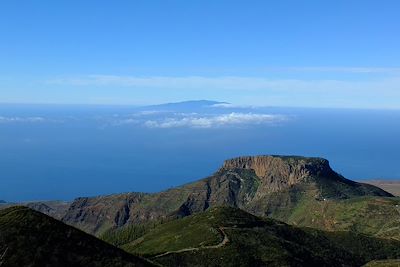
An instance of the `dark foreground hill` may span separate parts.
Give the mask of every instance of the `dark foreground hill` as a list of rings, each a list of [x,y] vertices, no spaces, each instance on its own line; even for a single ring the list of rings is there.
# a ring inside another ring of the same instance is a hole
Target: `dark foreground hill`
[[[66,223],[77,227],[95,235],[100,235],[109,229],[171,217],[182,217],[204,211],[212,207],[223,206],[237,207],[258,216],[275,218],[293,224],[331,230],[353,230],[379,236],[388,236],[400,238],[400,228],[398,204],[399,200],[383,190],[374,186],[348,180],[331,169],[327,160],[319,158],[310,158],[291,156],[256,156],[254,157],[243,157],[227,160],[221,168],[210,177],[172,189],[158,193],[151,194],[141,193],[130,193],[77,199],[72,203],[62,219]]]
[[[0,267],[35,266],[41,267],[50,266],[114,266],[152,266],[152,264],[143,259],[125,252],[81,231],[76,229],[36,211],[30,209],[26,207],[12,207],[0,211]]]
[[[400,256],[400,241],[375,238],[350,232],[326,232],[308,228],[303,229],[291,226],[272,219],[262,219],[236,208],[220,207],[212,208],[207,211],[161,224],[149,230],[144,235],[120,245],[127,251],[140,254],[166,266],[360,266],[370,261],[379,259],[396,258]]]

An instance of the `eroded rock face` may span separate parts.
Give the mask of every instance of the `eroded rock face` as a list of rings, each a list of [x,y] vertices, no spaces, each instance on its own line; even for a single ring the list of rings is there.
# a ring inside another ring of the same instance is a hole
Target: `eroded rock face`
[[[145,194],[141,193],[128,193],[124,194],[115,195],[94,197],[90,198],[86,197],[76,198],[71,204],[68,210],[62,219],[65,222],[73,225],[87,232],[92,233],[101,231],[108,227],[119,227],[124,225],[130,218],[130,211],[132,207],[139,203]]]
[[[223,169],[250,169],[254,170],[257,176],[263,179],[270,178],[271,182],[276,181],[280,181],[289,185],[295,184],[302,181],[306,178],[312,176],[319,176],[332,173],[332,171],[327,160],[323,159],[315,158],[289,157],[263,156],[257,156],[253,157],[240,157],[224,161]]]
[[[306,178],[322,176],[328,177],[337,174],[330,168],[328,160],[320,158],[290,157],[274,156],[256,156],[252,157],[240,157],[224,161],[223,169],[231,170],[238,169],[247,169],[254,170],[256,175],[261,179],[261,188],[263,191],[276,192],[296,184],[306,181]]]
[[[225,206],[243,208],[253,199],[260,183],[259,178],[255,175],[254,170],[241,169],[239,170],[227,170],[222,168],[212,176],[198,182],[195,191],[194,189],[179,209],[178,214],[185,216],[206,210],[211,207],[220,206]]]

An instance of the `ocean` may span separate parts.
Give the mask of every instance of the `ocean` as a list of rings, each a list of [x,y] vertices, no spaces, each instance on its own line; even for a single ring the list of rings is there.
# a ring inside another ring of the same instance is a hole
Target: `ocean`
[[[400,110],[322,109],[258,107],[237,107],[224,103],[204,101],[196,101],[174,104],[142,107],[114,106],[42,105],[0,105],[0,199],[10,202],[40,200],[70,200],[76,197],[135,191],[154,192],[170,188],[206,177],[216,171],[225,159],[243,155],[262,155],[266,154],[314,156],[328,158],[333,169],[350,179],[400,179]]]

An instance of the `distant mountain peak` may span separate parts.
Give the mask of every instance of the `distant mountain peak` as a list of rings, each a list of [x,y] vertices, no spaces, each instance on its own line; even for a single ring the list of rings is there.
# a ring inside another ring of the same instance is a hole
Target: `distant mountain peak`
[[[178,102],[167,103],[155,105],[150,106],[150,107],[157,108],[183,108],[196,109],[210,107],[218,105],[228,105],[231,103],[225,102],[216,101],[208,100],[190,100],[186,101]]]
[[[175,105],[192,104],[207,105],[224,104],[229,104],[228,102],[224,102],[211,100],[189,100],[185,101],[177,102],[165,103],[168,105]]]

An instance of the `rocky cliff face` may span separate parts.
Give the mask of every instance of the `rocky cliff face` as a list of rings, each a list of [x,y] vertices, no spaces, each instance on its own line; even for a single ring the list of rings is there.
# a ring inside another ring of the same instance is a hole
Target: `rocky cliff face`
[[[174,216],[185,216],[206,210],[211,207],[220,206],[226,206],[237,207],[257,215],[274,217],[284,220],[304,198],[312,198],[321,201],[328,199],[340,199],[363,195],[380,196],[391,196],[390,194],[376,187],[351,181],[339,175],[331,169],[327,160],[318,158],[271,156],[257,156],[253,157],[241,157],[227,160],[219,170],[211,176],[193,183],[169,190],[154,194],[131,193],[89,198],[79,198],[72,203],[62,220],[67,223],[94,234],[99,235],[107,229],[121,227],[127,224],[138,223]]]
[[[327,160],[320,158],[290,157],[274,156],[255,156],[253,157],[240,157],[224,161],[222,169],[229,170],[241,169],[254,170],[255,174],[260,178],[262,188],[270,192],[276,192],[302,182],[306,182],[307,179],[311,177],[331,177],[337,174],[331,169]]]
[[[308,176],[315,176],[328,175],[333,172],[329,165],[328,160],[321,158],[310,158],[295,156],[249,156],[245,157],[239,157],[231,159],[225,161],[222,168],[225,169],[253,169],[258,177],[266,177],[275,174],[281,179],[290,181],[294,183]]]
[[[246,169],[236,169],[234,170],[222,168],[212,176],[195,183],[196,187],[192,191],[185,202],[179,207],[177,214],[180,216],[185,216],[206,210],[210,207],[221,206],[226,206],[244,208],[247,204],[251,202],[255,195],[260,184],[260,179],[255,175],[254,170]],[[186,190],[183,186],[181,190]]]
[[[135,207],[141,203],[146,194],[142,193],[125,193],[127,194],[122,194],[106,196],[92,197],[93,198],[84,197],[78,198],[73,201],[65,215],[63,216],[62,221],[73,225],[87,232],[92,233],[102,232],[110,227],[120,227],[127,223],[132,214]],[[134,214],[139,218],[140,214]]]

